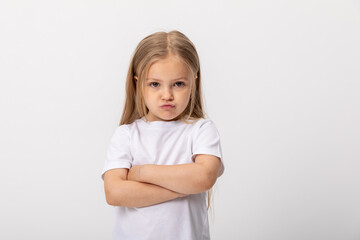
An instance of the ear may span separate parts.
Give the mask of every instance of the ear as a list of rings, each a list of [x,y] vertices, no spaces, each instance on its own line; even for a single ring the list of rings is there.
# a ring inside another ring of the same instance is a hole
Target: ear
[[[139,77],[135,76],[134,77],[135,84],[137,82],[138,78]]]

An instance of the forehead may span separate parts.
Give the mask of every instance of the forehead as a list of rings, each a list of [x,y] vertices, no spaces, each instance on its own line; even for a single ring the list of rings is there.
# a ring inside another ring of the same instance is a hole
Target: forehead
[[[171,55],[166,58],[162,59],[160,59],[151,64],[148,71],[147,78],[147,79],[151,78],[161,80],[171,80],[181,78],[188,78],[191,74],[191,72],[187,65],[179,58]]]

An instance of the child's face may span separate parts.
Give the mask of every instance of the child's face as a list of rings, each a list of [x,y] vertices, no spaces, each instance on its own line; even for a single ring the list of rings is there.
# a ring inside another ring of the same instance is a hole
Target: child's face
[[[184,63],[175,56],[169,55],[167,58],[156,61],[150,66],[147,77],[145,80],[144,97],[145,104],[149,110],[148,114],[146,116],[147,121],[165,121],[178,120],[181,114],[185,109],[189,102],[191,91],[191,84],[194,79],[191,72]]]

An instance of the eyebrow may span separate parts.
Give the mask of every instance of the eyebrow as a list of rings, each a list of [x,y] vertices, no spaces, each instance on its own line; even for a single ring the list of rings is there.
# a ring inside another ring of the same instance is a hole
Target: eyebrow
[[[180,79],[182,79],[186,81],[189,80],[185,77],[179,77],[181,78],[177,78],[170,81],[182,80]],[[147,81],[151,80],[160,81],[161,83],[162,80],[155,78],[148,78],[146,79]]]

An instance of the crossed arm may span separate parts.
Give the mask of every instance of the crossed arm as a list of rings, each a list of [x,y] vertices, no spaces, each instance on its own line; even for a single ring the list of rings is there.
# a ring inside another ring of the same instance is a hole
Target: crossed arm
[[[130,169],[113,169],[106,172],[104,176],[105,193],[108,204],[115,206],[138,207],[144,207],[168,201],[180,197],[203,192],[209,189],[215,184],[221,164],[219,158],[212,155],[200,154],[195,156],[195,163],[172,165],[156,165],[150,164],[134,166]]]

